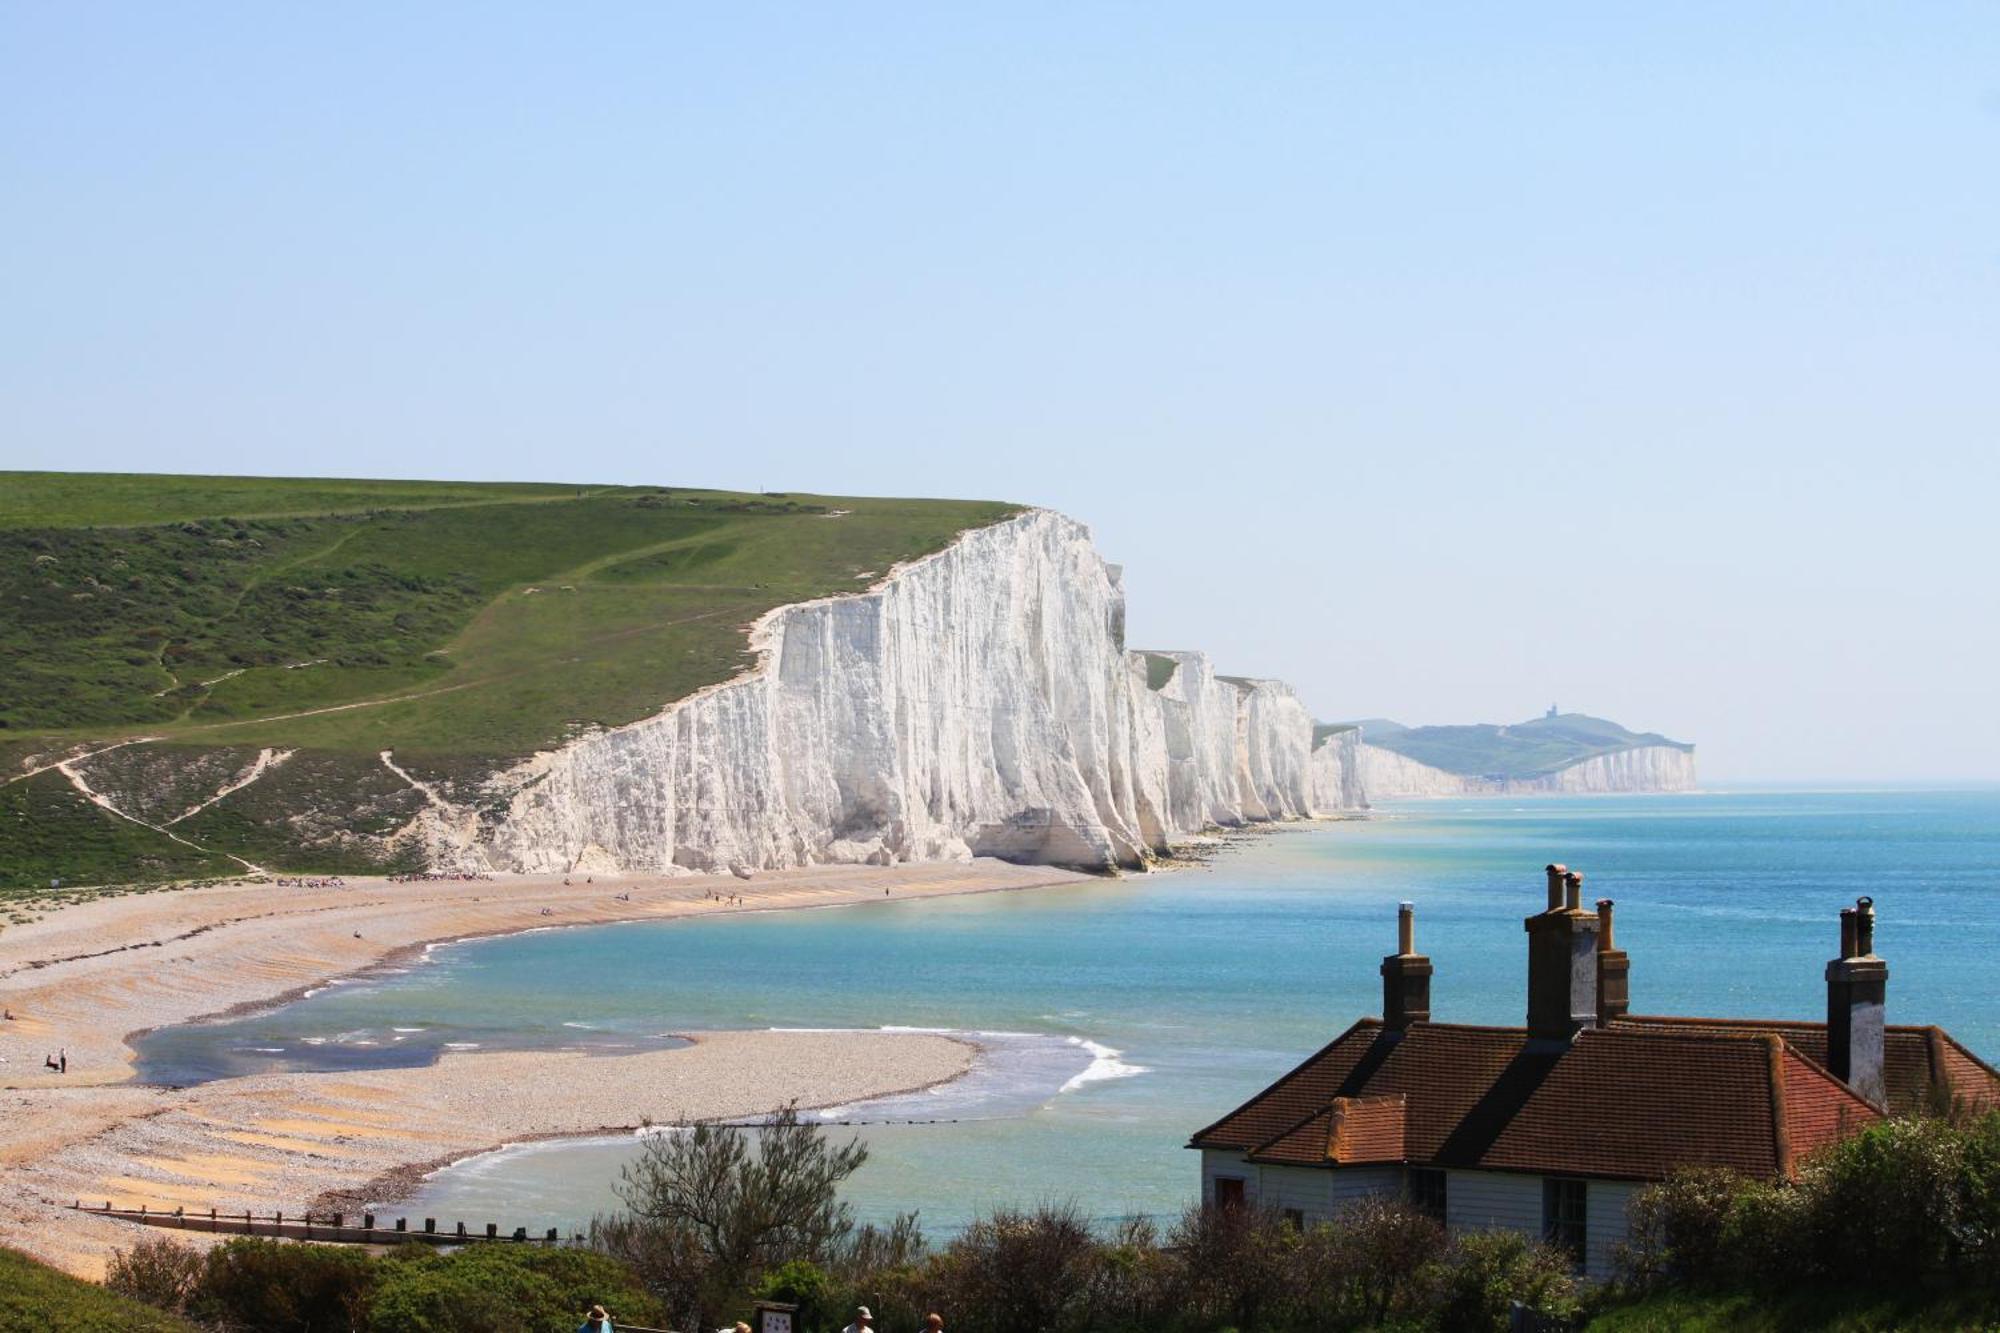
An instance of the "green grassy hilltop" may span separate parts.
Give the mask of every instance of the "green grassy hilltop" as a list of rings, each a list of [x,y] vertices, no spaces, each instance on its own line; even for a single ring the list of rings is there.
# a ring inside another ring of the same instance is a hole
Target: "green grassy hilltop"
[[[349,870],[380,863],[355,840],[399,828],[424,798],[376,759],[382,749],[420,780],[466,783],[587,727],[628,724],[747,665],[747,625],[777,605],[862,589],[895,564],[939,549],[960,532],[1018,512],[1001,503],[731,493],[667,488],[0,472],[0,765],[0,885],[238,870],[229,853],[275,868]],[[62,771],[29,769],[137,736],[149,739],[90,759],[83,780],[143,825],[101,810]],[[250,770],[264,746],[297,752],[239,791],[189,813]]]
[[[1388,749],[1435,768],[1470,777],[1531,780],[1593,757],[1641,747],[1664,746],[1691,751],[1694,746],[1653,733],[1635,733],[1618,724],[1586,714],[1553,714],[1511,725],[1480,724],[1409,727],[1383,719],[1371,719],[1358,723],[1368,744]]]

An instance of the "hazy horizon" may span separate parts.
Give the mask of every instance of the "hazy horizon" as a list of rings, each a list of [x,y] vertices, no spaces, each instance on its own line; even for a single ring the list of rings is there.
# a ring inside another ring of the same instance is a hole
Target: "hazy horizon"
[[[626,483],[1022,500],[1077,516],[1125,573],[1134,646],[1203,648],[1228,672],[1288,680],[1318,717],[1508,723],[1558,705],[1697,744],[1703,782],[1892,783],[2000,779],[1997,312],[2000,308],[2000,14],[1976,5],[1510,9],[1103,6],[1037,11],[452,7],[318,11],[116,6],[0,12],[0,158],[12,205],[0,220],[0,468]]]

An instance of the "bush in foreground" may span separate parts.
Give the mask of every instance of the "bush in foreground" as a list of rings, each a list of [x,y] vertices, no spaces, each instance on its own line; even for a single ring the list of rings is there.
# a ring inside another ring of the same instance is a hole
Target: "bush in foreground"
[[[1804,1282],[1855,1293],[1922,1290],[1984,1291],[2000,1302],[2000,1110],[1961,1120],[1928,1117],[1891,1119],[1830,1147],[1804,1164],[1795,1182],[1771,1183],[1718,1171],[1684,1172],[1636,1196],[1625,1281],[1633,1292],[1787,1289]]]
[[[200,1333],[193,1324],[132,1299],[70,1276],[14,1250],[0,1246],[0,1333],[46,1333],[53,1329],[68,1333]]]
[[[641,1290],[630,1269],[606,1256],[584,1250],[477,1245],[449,1253],[396,1250],[378,1264],[366,1325],[370,1333],[573,1333],[580,1312],[601,1303],[620,1321],[655,1326],[659,1321],[658,1305]]]

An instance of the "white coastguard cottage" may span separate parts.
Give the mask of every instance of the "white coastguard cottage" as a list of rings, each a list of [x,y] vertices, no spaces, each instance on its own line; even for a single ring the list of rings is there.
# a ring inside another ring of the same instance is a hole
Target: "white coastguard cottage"
[[[1841,913],[1841,956],[1827,964],[1827,1022],[1643,1017],[1627,1014],[1629,957],[1613,946],[1611,900],[1581,909],[1581,875],[1551,865],[1545,910],[1528,918],[1528,1001],[1525,1027],[1488,1027],[1430,1022],[1431,960],[1414,952],[1412,907],[1400,907],[1399,952],[1382,960],[1384,1017],[1364,1019],[1237,1109],[1194,1135],[1205,1201],[1276,1208],[1301,1225],[1331,1218],[1345,1202],[1367,1195],[1399,1193],[1455,1231],[1506,1228],[1565,1247],[1590,1279],[1608,1278],[1627,1231],[1627,1205],[1637,1190],[1685,1166],[1724,1167],[1765,1179],[1789,1178],[1808,1154],[1889,1114],[1961,1102],[1976,1107],[2000,1105],[2000,1075],[1937,1027],[1885,1026],[1886,964],[1873,954],[1874,907],[1868,897]]]

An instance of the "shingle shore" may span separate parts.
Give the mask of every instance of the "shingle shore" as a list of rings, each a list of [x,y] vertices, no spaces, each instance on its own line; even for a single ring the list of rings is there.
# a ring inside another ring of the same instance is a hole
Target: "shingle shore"
[[[242,884],[88,901],[0,934],[0,998],[15,1014],[0,1036],[0,1239],[87,1276],[98,1272],[110,1247],[131,1244],[133,1229],[62,1208],[75,1198],[123,1204],[299,1211],[332,1191],[358,1195],[410,1165],[457,1157],[523,1138],[591,1132],[659,1120],[755,1115],[788,1102],[821,1107],[928,1085],[963,1073],[974,1053],[962,1042],[917,1033],[702,1033],[690,1048],[610,1057],[573,1051],[451,1053],[430,1068],[344,1073],[263,1075],[174,1090],[133,1085],[127,1034],[266,1004],[435,941],[561,926],[876,902],[1058,884],[1079,878],[1065,871],[978,861],[897,867],[842,866],[731,877],[511,877],[495,881],[394,883],[356,879],[341,889]],[[68,1050],[67,1076],[42,1070],[44,1053]]]

